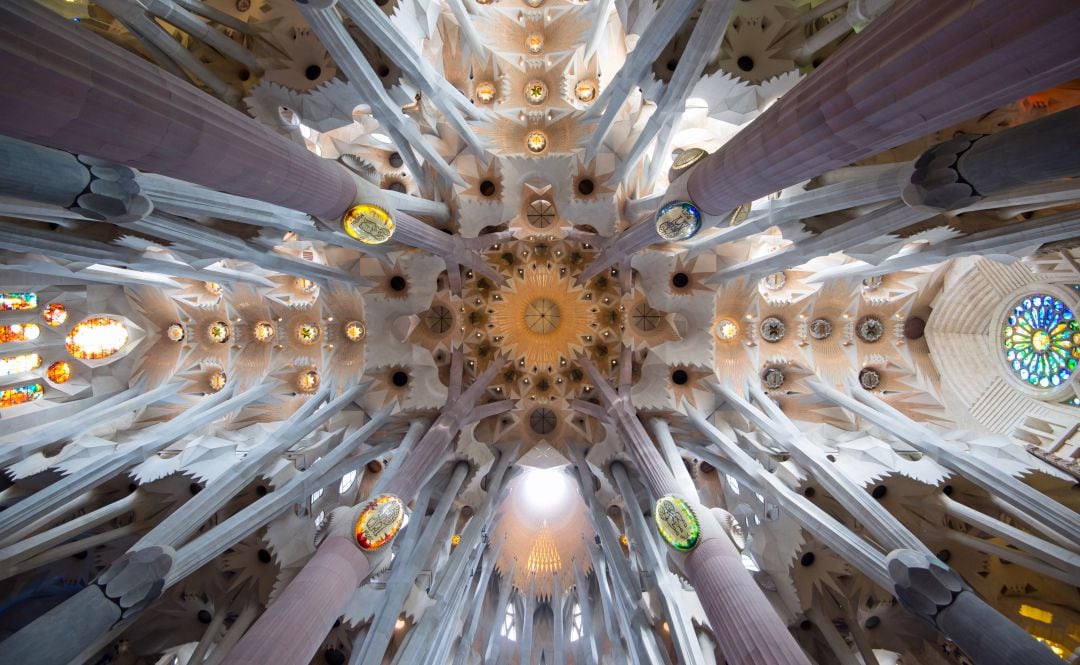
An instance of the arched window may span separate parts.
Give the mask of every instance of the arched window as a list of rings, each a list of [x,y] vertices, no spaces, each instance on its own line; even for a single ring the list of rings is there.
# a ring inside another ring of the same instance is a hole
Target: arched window
[[[42,363],[42,359],[40,355],[35,353],[7,357],[5,358],[0,358],[0,376],[12,375],[31,371],[40,367]]]
[[[36,308],[38,304],[38,298],[36,294],[32,292],[7,292],[5,293],[0,293],[0,311],[28,310]]]
[[[128,331],[126,326],[119,321],[106,317],[93,317],[85,320],[77,324],[68,335],[65,340],[67,349],[73,357],[86,360],[95,360],[107,357],[119,351],[128,340]]]
[[[353,470],[343,475],[340,482],[339,489],[339,494],[343,494],[345,492],[351,487],[357,476],[357,471]]]
[[[579,604],[574,603],[571,612],[570,641],[576,641],[582,637],[582,612]]]
[[[0,408],[5,408],[40,399],[43,395],[43,387],[39,382],[27,385],[0,391]]]
[[[507,606],[500,632],[501,635],[512,641],[516,641],[517,636],[516,632],[515,609],[512,600]]]

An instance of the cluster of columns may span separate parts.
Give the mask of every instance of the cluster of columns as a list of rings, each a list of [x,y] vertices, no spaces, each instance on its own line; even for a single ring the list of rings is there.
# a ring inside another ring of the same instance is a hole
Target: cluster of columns
[[[1053,0],[1030,2],[1022,20],[1016,20],[1013,4],[1004,0],[988,0],[977,3],[942,3],[935,0],[897,1],[856,38],[845,43],[801,85],[796,86],[714,153],[694,165],[672,184],[662,202],[690,200],[713,225],[741,205],[947,127],[1080,75],[1080,46],[1068,36],[1080,28],[1080,7],[1065,8]],[[663,241],[650,219],[613,237],[583,275],[585,280],[647,246]]]

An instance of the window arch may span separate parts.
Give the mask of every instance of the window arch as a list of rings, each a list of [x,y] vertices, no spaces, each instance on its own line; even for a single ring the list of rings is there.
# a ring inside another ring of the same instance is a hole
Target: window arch
[[[571,642],[576,641],[583,636],[582,625],[582,613],[580,605],[576,602],[572,605],[571,614],[570,637]]]
[[[501,635],[512,641],[516,641],[517,636],[515,607],[512,600],[507,605],[500,631]]]

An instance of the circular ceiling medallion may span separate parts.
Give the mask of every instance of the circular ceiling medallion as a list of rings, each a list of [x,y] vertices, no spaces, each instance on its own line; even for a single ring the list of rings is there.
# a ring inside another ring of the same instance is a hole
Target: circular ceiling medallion
[[[495,85],[493,82],[488,81],[477,84],[474,90],[474,93],[477,100],[485,104],[490,103],[495,99],[497,92]]]
[[[774,291],[782,289],[786,283],[786,272],[780,271],[768,275],[762,279],[762,284],[766,289]]]
[[[859,373],[858,377],[860,385],[866,390],[874,390],[880,385],[880,374],[875,370],[871,368],[864,368]]]
[[[546,99],[548,95],[548,90],[547,86],[543,81],[537,80],[532,80],[525,85],[525,97],[530,104],[537,105],[543,103]]]
[[[526,306],[524,315],[526,327],[533,332],[539,334],[549,334],[557,328],[561,319],[561,313],[559,307],[554,301],[544,298],[539,298],[531,302]]]
[[[722,340],[727,341],[735,339],[739,332],[739,326],[734,320],[727,318],[722,318],[717,324],[715,328],[717,336]]]
[[[298,342],[304,345],[311,345],[317,342],[321,336],[321,329],[315,322],[302,322],[295,327],[295,336]]]
[[[345,334],[347,339],[352,342],[356,342],[362,340],[366,335],[366,329],[363,323],[359,321],[350,321],[345,326]]]
[[[355,526],[355,536],[358,546],[365,551],[375,551],[390,542],[402,527],[405,520],[405,507],[401,499],[392,495],[381,495],[368,503],[361,513]]]
[[[434,304],[424,315],[424,322],[429,331],[434,334],[441,335],[449,332],[453,324],[454,319],[450,309],[441,304]]]
[[[169,340],[175,342],[183,341],[186,335],[184,327],[179,323],[173,323],[168,326],[166,330],[166,335]]]
[[[265,321],[257,322],[253,329],[253,335],[256,341],[263,342],[268,342],[275,336],[276,332],[275,326],[269,322]]]
[[[538,54],[542,52],[544,47],[544,38],[542,34],[534,33],[527,36],[525,43],[527,50],[532,54]]]
[[[657,214],[656,223],[656,229],[659,235],[666,240],[673,241],[685,240],[693,236],[700,230],[702,221],[700,212],[691,202],[671,202],[662,207]]]
[[[220,321],[215,321],[208,326],[207,331],[207,335],[210,340],[216,343],[224,343],[229,340],[231,333],[230,327],[226,322]]]
[[[377,206],[369,204],[358,204],[349,209],[343,217],[343,228],[349,236],[363,243],[373,245],[385,243],[391,238],[394,232],[395,225],[389,214],[383,209]]]
[[[700,528],[698,520],[690,506],[683,500],[668,494],[657,501],[654,511],[654,518],[661,537],[673,548],[680,551],[688,551],[693,549],[697,544],[700,538]]]
[[[209,386],[213,392],[218,392],[226,386],[227,382],[227,374],[223,371],[215,371],[209,375]]]
[[[826,318],[817,318],[812,321],[809,326],[809,332],[812,338],[816,340],[823,340],[828,338],[832,331],[832,325]]]
[[[318,388],[320,381],[320,376],[317,370],[312,369],[301,372],[297,377],[296,383],[299,391],[303,393],[313,393]]]
[[[534,130],[529,132],[526,136],[526,145],[529,151],[535,153],[541,153],[546,149],[548,141],[546,135],[542,132],[538,130]]]
[[[762,374],[762,379],[766,387],[773,391],[783,386],[785,379],[783,372],[779,369],[775,368],[769,368]]]
[[[594,81],[588,80],[579,80],[575,86],[575,96],[579,101],[587,103],[593,101],[596,97],[598,90],[598,86]]]
[[[768,317],[761,322],[760,327],[760,331],[763,339],[768,342],[772,343],[779,342],[785,336],[786,330],[785,324],[778,317]]]
[[[867,316],[860,320],[857,325],[856,332],[859,338],[863,341],[869,343],[877,342],[884,335],[885,329],[883,324],[877,317]]]

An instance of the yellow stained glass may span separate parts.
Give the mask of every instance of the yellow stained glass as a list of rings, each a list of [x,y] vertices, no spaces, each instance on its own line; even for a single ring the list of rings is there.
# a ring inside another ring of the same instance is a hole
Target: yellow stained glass
[[[107,357],[117,352],[126,344],[129,335],[126,326],[119,321],[106,317],[94,317],[85,320],[76,325],[67,336],[65,341],[68,352],[75,358],[95,360]]]

